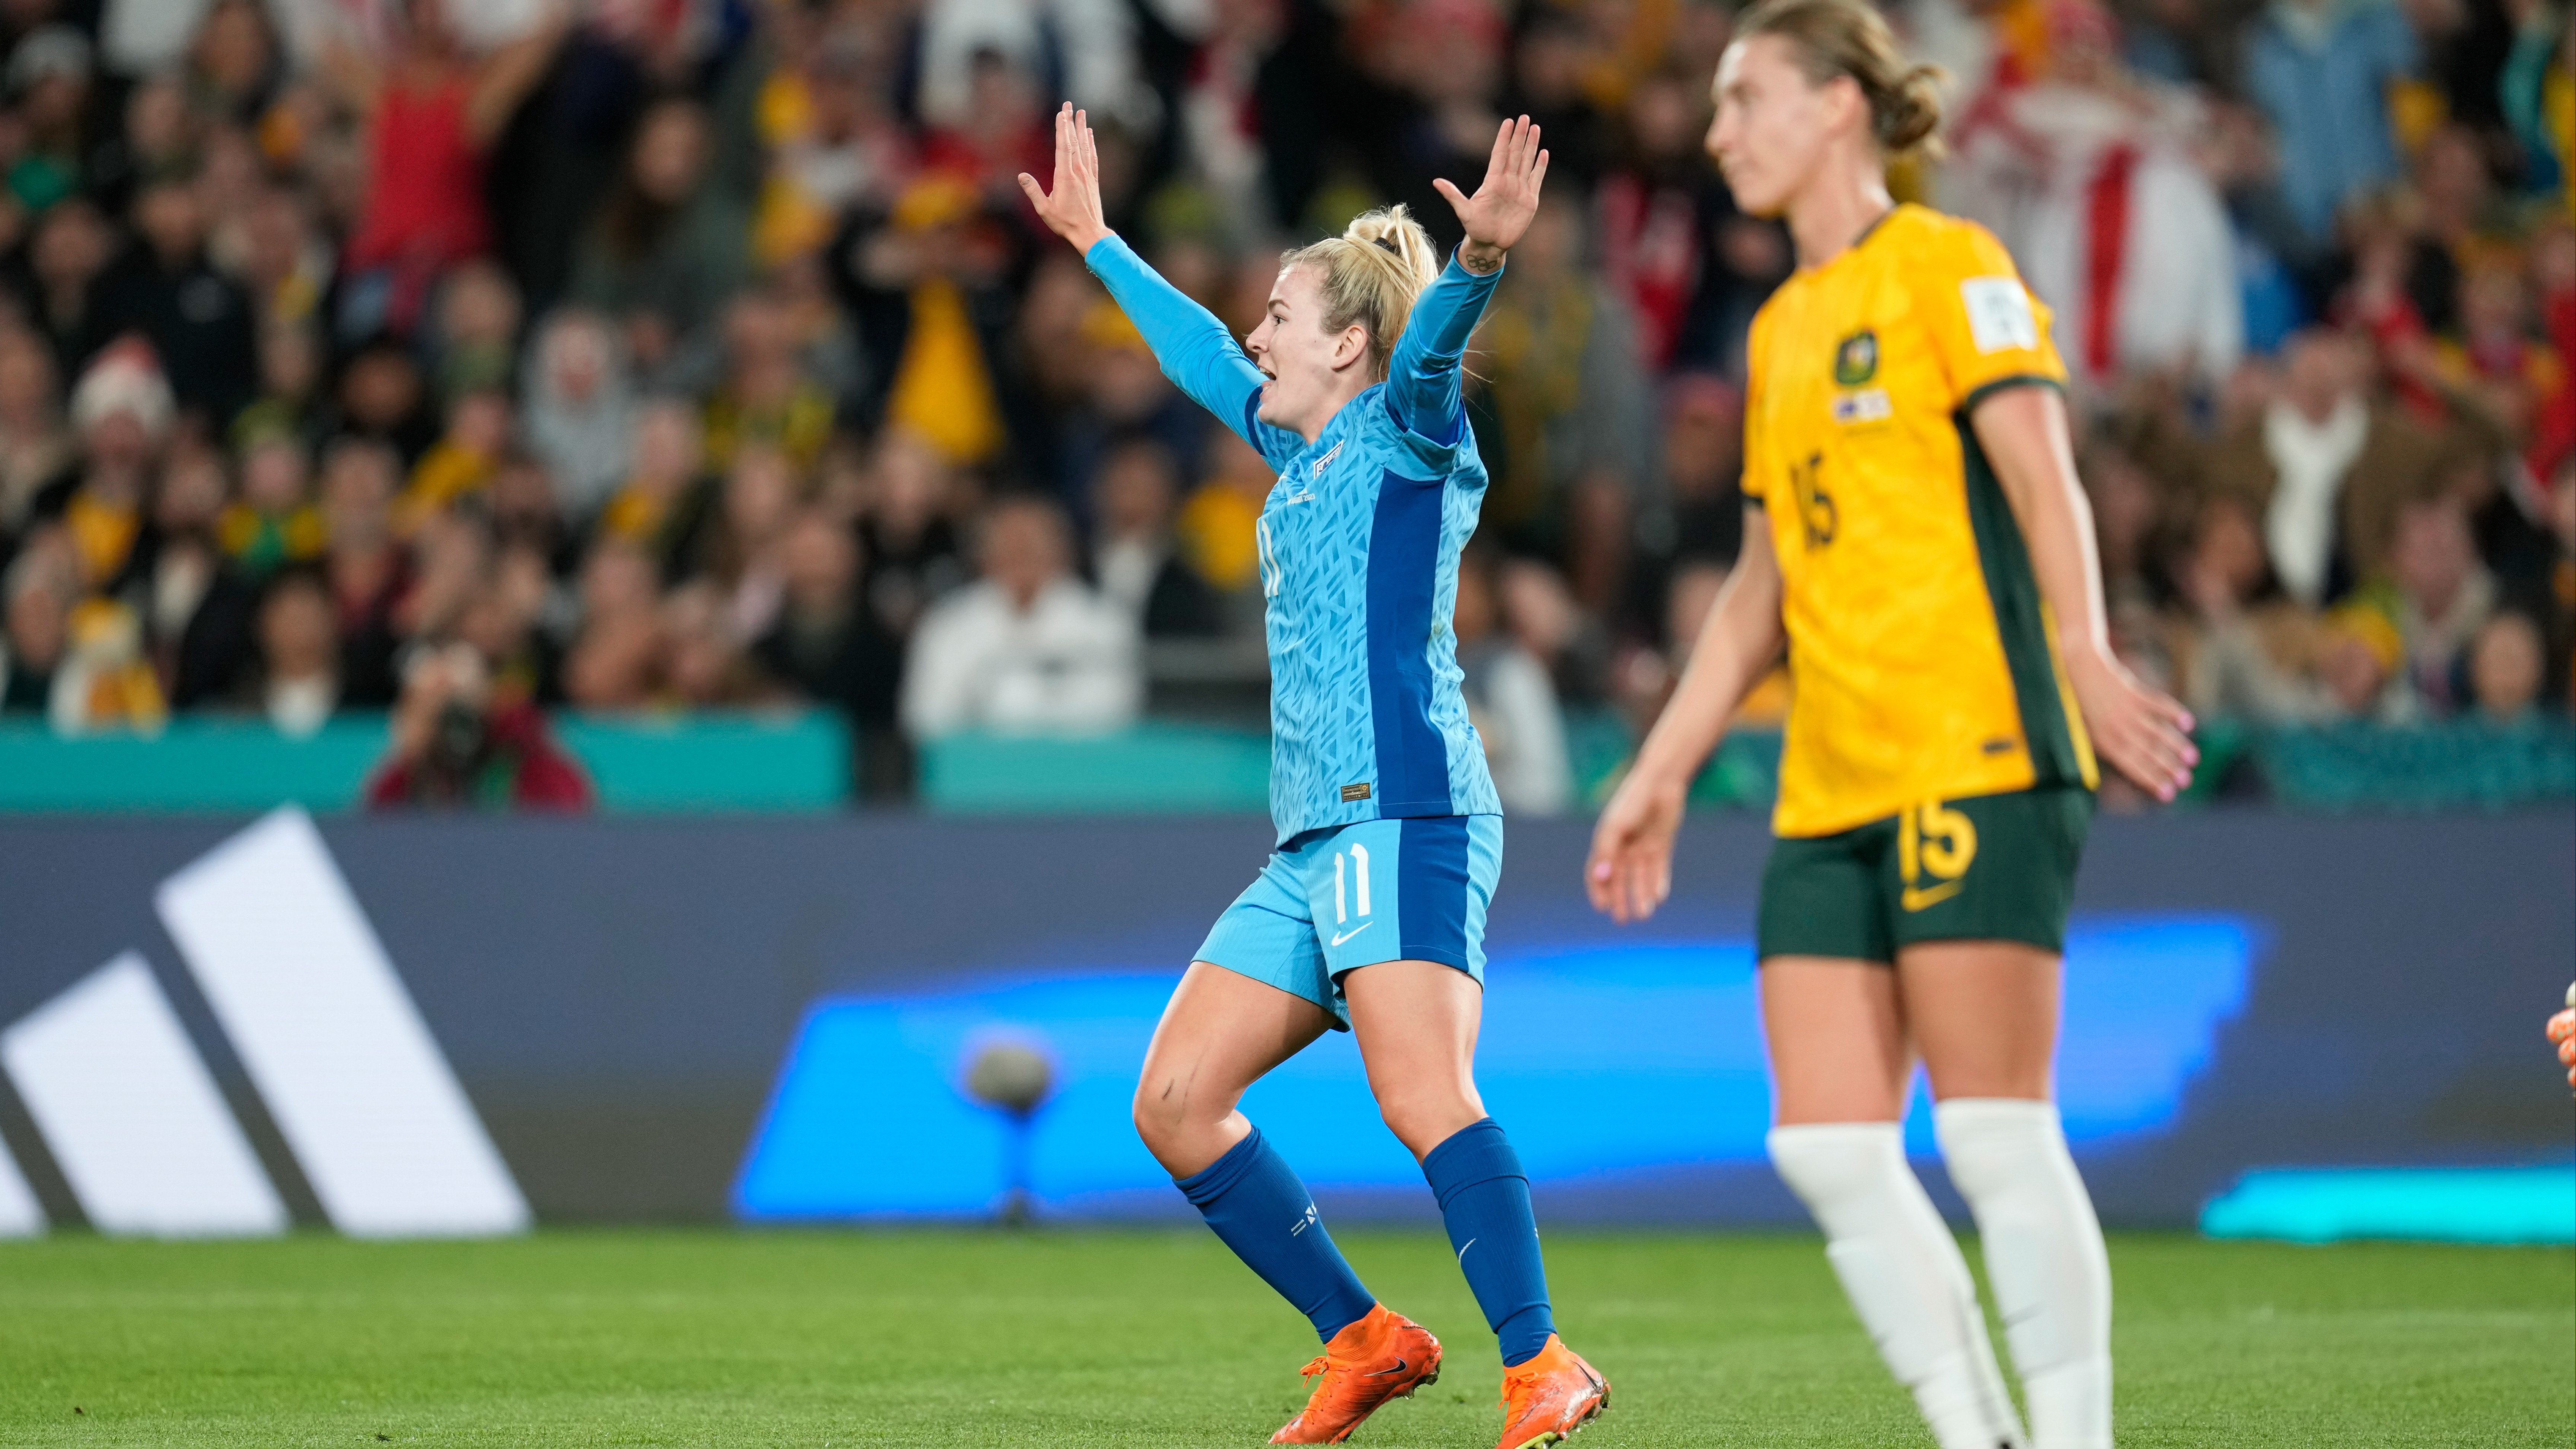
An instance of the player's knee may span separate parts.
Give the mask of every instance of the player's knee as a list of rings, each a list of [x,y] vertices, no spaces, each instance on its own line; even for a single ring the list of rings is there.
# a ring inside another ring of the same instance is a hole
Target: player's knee
[[[1149,1076],[1140,1084],[1131,1106],[1131,1118],[1139,1137],[1151,1153],[1164,1162],[1192,1157],[1204,1141],[1217,1133],[1231,1108],[1195,1101],[1183,1082]]]
[[[1390,1131],[1419,1157],[1461,1129],[1481,1119],[1486,1114],[1471,1088],[1451,1082],[1384,1090],[1377,1095],[1382,1118]]]
[[[1873,1196],[1905,1169],[1900,1127],[1891,1122],[1836,1122],[1779,1126],[1766,1135],[1766,1152],[1785,1183],[1813,1211],[1822,1214],[1840,1204]]]
[[[2029,1184],[2054,1183],[2061,1170],[2072,1172],[2058,1113],[2050,1102],[2023,1098],[1953,1098],[1940,1102],[1935,1111],[1936,1131],[1947,1171],[1962,1194],[1972,1199],[1996,1197]]]
[[[1157,1092],[1150,1080],[1140,1084],[1131,1107],[1131,1117],[1138,1136],[1151,1152],[1160,1157],[1175,1143],[1183,1122],[1174,1100],[1176,1093]]]

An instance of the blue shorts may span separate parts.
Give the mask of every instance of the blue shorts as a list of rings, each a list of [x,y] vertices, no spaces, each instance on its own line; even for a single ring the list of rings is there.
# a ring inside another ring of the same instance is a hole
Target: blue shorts
[[[1260,875],[1218,919],[1195,957],[1315,1002],[1334,1014],[1336,1029],[1349,1029],[1339,978],[1355,968],[1395,960],[1425,960],[1452,966],[1482,984],[1484,929],[1502,858],[1502,819],[1497,814],[1380,820],[1306,832],[1274,851]]]

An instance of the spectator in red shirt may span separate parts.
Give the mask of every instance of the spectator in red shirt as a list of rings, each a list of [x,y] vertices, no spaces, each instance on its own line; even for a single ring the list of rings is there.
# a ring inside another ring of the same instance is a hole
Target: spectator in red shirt
[[[407,0],[391,53],[381,59],[352,45],[334,44],[325,53],[326,66],[346,100],[369,124],[370,190],[343,260],[353,284],[342,304],[343,335],[360,338],[386,327],[408,334],[432,285],[443,270],[489,249],[492,229],[485,198],[485,156],[526,95],[543,76],[569,25],[569,6],[547,3],[534,29],[480,59],[468,54],[441,0]]]
[[[968,67],[968,107],[955,124],[932,129],[922,149],[923,170],[956,174],[984,194],[1008,200],[1014,189],[1013,176],[1045,164],[1049,154],[1048,110],[1037,94],[1035,79],[1015,64],[1004,50],[987,46],[972,53]]]
[[[406,673],[403,694],[394,714],[391,750],[367,784],[364,800],[371,810],[417,807],[583,812],[593,806],[593,789],[578,765],[554,743],[533,701],[494,690],[484,657],[472,645],[452,644],[417,655]]]

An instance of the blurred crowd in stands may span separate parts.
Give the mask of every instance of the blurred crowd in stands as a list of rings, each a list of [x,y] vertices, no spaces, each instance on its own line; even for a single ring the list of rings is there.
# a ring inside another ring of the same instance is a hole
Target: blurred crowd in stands
[[[156,727],[174,711],[225,712],[305,733],[350,710],[394,712],[374,800],[579,804],[587,787],[547,734],[547,710],[668,711],[810,702],[847,713],[865,796],[905,795],[920,744],[956,730],[1096,731],[1155,715],[1261,722],[1264,685],[1253,523],[1272,480],[1257,455],[1182,399],[1076,257],[1037,228],[1012,178],[1049,169],[1048,111],[1069,96],[1096,119],[1113,222],[1174,282],[1241,330],[1255,321],[1281,249],[1393,200],[1456,241],[1433,176],[1473,183],[1500,115],[1539,119],[1554,157],[1545,205],[1474,344],[1471,408],[1492,483],[1455,620],[1471,703],[1512,809],[1575,809],[1567,720],[1650,722],[1740,542],[1739,429],[1746,324],[1794,261],[1779,227],[1738,213],[1701,146],[1731,7],[1708,0],[0,0],[0,708],[69,731]],[[2057,314],[2121,651],[2204,715],[2267,722],[2471,720],[2514,731],[2567,712],[2576,609],[2576,236],[2569,205],[2575,31],[2562,0],[1913,0],[1893,18],[1952,78],[1946,160],[1904,168],[1898,190],[1993,226]],[[1755,724],[1786,706],[1779,678],[1746,705]]]

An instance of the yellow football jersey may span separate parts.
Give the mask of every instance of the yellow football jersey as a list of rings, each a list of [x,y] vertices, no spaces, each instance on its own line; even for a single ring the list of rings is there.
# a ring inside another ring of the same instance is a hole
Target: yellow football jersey
[[[1744,490],[1764,507],[1784,581],[1783,612],[1793,686],[1773,828],[1782,836],[1831,835],[1919,804],[2047,785],[2096,783],[2090,745],[2059,665],[2020,529],[1967,421],[1973,406],[1997,388],[2065,380],[2045,309],[2024,287],[2005,249],[1980,226],[1904,204],[1838,257],[1785,281],[1756,316],[1750,335]]]

